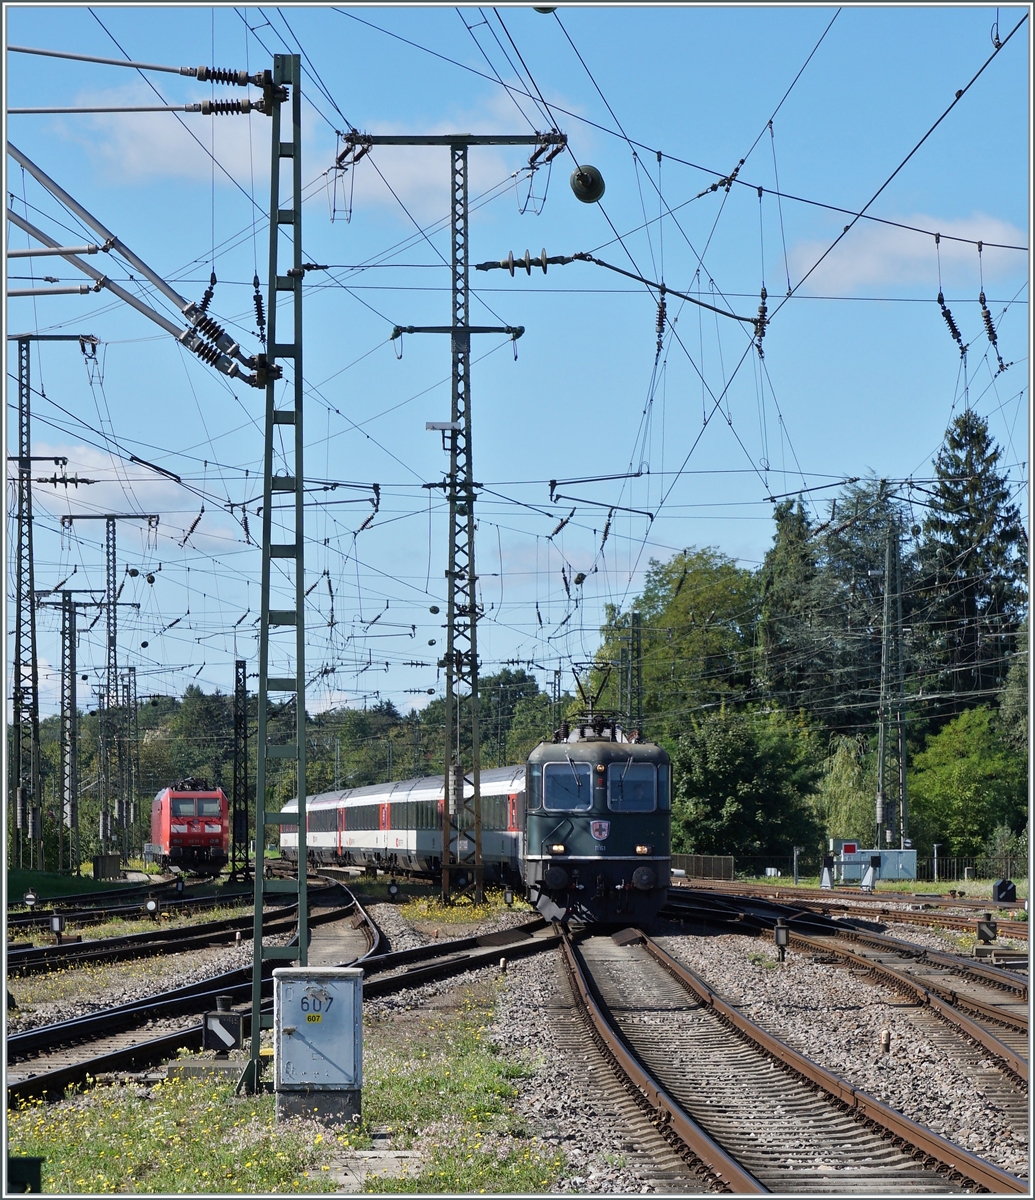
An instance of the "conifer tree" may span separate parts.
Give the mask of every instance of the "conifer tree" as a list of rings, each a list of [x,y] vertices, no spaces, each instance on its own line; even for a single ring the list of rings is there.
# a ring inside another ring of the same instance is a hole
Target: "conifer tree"
[[[926,608],[921,614],[927,633],[928,653],[935,677],[931,682],[942,696],[937,711],[945,718],[990,699],[1003,686],[1026,604],[1026,535],[1007,474],[1000,466],[1002,452],[990,436],[987,420],[968,408],[952,421],[934,464],[937,480],[924,522],[921,550]]]

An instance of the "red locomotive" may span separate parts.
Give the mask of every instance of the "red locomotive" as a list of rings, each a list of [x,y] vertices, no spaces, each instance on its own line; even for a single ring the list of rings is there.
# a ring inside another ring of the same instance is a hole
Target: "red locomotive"
[[[227,797],[221,789],[210,787],[206,779],[186,778],[164,789],[154,799],[152,807],[151,843],[147,848],[152,856],[164,866],[179,866],[198,873],[217,874],[227,862],[229,841],[229,809]]]

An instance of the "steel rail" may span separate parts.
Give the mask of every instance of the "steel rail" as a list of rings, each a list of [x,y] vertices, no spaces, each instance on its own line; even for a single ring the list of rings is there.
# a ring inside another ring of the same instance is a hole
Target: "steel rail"
[[[92,924],[125,915],[139,916],[143,909],[142,900],[127,904],[105,906],[86,909],[67,909],[57,908],[7,915],[7,928],[22,931],[49,930],[51,916],[64,915],[67,921],[77,926]],[[185,897],[155,896],[165,912],[183,912],[198,911],[233,904],[238,898],[249,902],[252,898],[242,893],[229,897]]]
[[[55,945],[29,948],[7,947],[7,968],[9,976],[23,976],[47,971],[57,967],[76,967],[91,963],[124,961],[142,957],[179,953],[233,941],[235,934],[241,934],[240,940],[252,939],[254,918],[249,914],[241,917],[206,923],[202,925],[161,929],[111,938],[100,938],[89,941],[67,941]],[[291,927],[295,918],[289,914],[263,927],[270,933],[280,933]]]
[[[908,1118],[809,1059],[759,1026],[716,995],[703,979],[674,959],[644,934],[643,939],[647,952],[693,995],[704,1002],[727,1024],[778,1061],[816,1085],[848,1109],[857,1113],[873,1126],[887,1131],[958,1175],[993,1193],[1029,1193],[1028,1183],[952,1143]]]
[[[646,1071],[605,1017],[593,994],[578,959],[569,933],[565,932],[561,938],[565,966],[574,989],[591,1023],[595,1037],[603,1052],[631,1082],[641,1101],[654,1110],[665,1132],[670,1132],[719,1180],[733,1192],[747,1194],[768,1193],[768,1189],[734,1159],[670,1097]]]
[[[982,1002],[947,989],[922,984],[905,973],[843,948],[791,932],[789,936],[790,943],[820,954],[832,954],[873,975],[903,993],[909,994],[999,1061],[1026,1086],[1028,1082],[1029,1071],[1028,1062],[988,1031],[971,1019],[963,1009],[969,1006],[981,1015],[1005,1025],[1011,1025],[1011,1015]]]
[[[890,909],[882,906],[854,904],[838,904],[796,898],[789,902],[798,907],[825,914],[835,907],[846,916],[898,924],[909,924],[973,932],[975,928],[975,918],[933,911],[928,909],[907,911]],[[1009,919],[996,920],[999,932],[1003,935],[1024,940],[1029,940],[1029,922]],[[998,906],[992,903],[983,905],[979,911],[995,910]]]
[[[1028,995],[1027,981],[1002,969],[994,970],[980,963],[972,963],[957,956],[933,950],[857,927],[857,923],[838,921],[807,908],[803,911],[796,905],[779,904],[756,896],[740,897],[692,893],[679,897],[669,895],[669,910],[679,918],[693,917],[723,927],[738,926],[745,933],[771,929],[776,919],[783,918],[794,932],[812,924],[815,933],[851,939],[899,954],[903,954],[944,967],[982,984],[1011,992],[1026,1000]],[[761,907],[763,911],[751,911],[752,907]]]
[[[207,999],[223,992],[233,994],[234,988],[240,986],[251,987],[252,969],[248,966],[221,973],[191,984],[93,1013],[10,1035],[7,1039],[7,1063],[54,1046],[91,1039],[101,1033],[111,1033],[137,1025],[151,1018],[168,1016],[192,1011],[199,999]],[[314,916],[311,920],[316,923],[340,919],[350,914],[351,905],[344,909]],[[270,978],[274,960],[270,960]]]
[[[1028,981],[1020,976],[985,966],[953,954],[934,950],[885,935],[869,933],[863,930],[844,929],[838,936],[880,949],[886,949],[918,961],[945,968],[964,977],[1000,990],[1011,992],[1024,1002],[1028,1000]]]

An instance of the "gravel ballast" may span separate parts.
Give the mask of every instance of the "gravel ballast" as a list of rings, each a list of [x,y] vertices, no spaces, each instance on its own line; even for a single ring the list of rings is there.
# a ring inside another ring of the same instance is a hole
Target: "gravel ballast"
[[[768,941],[738,935],[699,936],[673,932],[657,939],[667,952],[701,976],[722,998],[737,1006],[743,1014],[813,1060],[917,1122],[1012,1173],[1028,1177],[1028,1145],[1016,1135],[1000,1109],[943,1049],[926,1037],[922,1022],[912,1019],[917,1010],[890,988],[853,977],[842,967],[813,961],[809,954],[790,952],[784,965],[775,964],[776,951]],[[995,1070],[995,1064],[974,1047],[973,1060],[983,1070]],[[891,1053],[880,1050],[883,1030],[891,1031]]]

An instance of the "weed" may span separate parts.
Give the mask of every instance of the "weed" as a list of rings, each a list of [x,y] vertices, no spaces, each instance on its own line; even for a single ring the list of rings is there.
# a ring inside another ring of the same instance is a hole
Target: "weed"
[[[416,898],[400,905],[400,914],[405,921],[412,923],[433,920],[444,925],[471,924],[482,922],[509,909],[505,903],[503,890],[489,888],[486,892],[484,904],[476,905],[470,897],[464,895],[458,896],[450,905],[444,905],[438,896]],[[509,908],[518,911],[531,911],[530,905],[515,897],[513,905]]]
[[[319,1170],[320,1149],[309,1123],[280,1124],[275,1129],[273,1096],[234,1099],[234,1083],[190,1078],[172,1079],[147,1090],[135,1087],[99,1088],[52,1106],[33,1101],[8,1113],[9,1151],[18,1154],[43,1156],[43,1191],[54,1193],[241,1193],[316,1192],[332,1189]]]
[[[770,969],[777,966],[777,961],[762,951],[748,951],[747,957],[749,962],[764,969]]]

